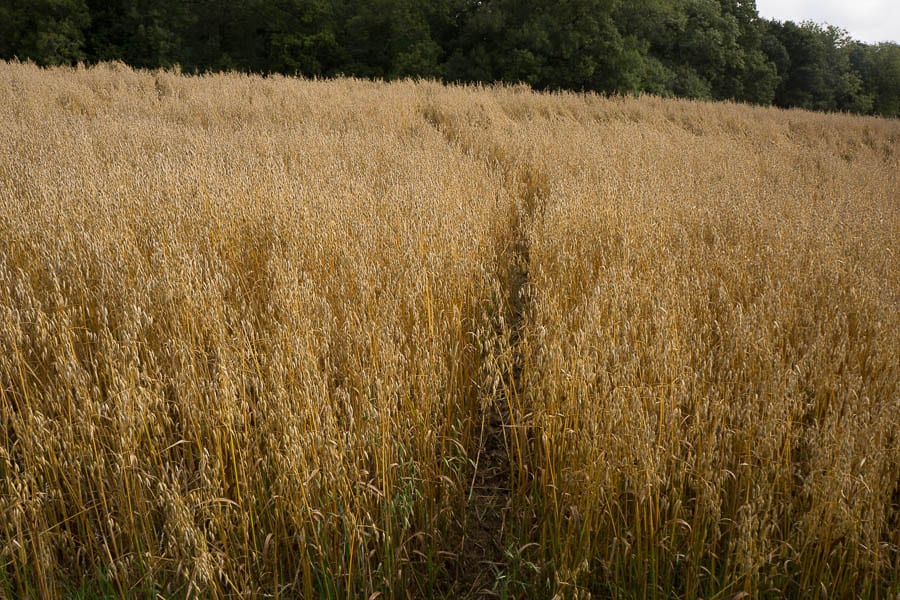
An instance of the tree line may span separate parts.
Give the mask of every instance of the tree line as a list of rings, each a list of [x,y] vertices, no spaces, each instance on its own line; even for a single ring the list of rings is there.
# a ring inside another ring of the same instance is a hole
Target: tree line
[[[900,117],[900,45],[893,43],[867,44],[852,39],[841,28],[808,22],[798,24],[761,19],[754,0],[0,0],[0,58],[30,60],[43,66],[120,60],[137,68],[180,67],[187,72],[231,70],[323,77],[342,75],[389,79],[410,77],[439,79],[449,82],[524,82],[538,89],[570,89],[622,94],[641,93]]]

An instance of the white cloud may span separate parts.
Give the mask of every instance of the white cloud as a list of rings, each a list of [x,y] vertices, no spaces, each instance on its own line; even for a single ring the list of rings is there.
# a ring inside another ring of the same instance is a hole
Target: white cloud
[[[893,0],[757,0],[756,4],[760,15],[765,18],[798,22],[809,20],[837,26],[847,30],[854,39],[869,43],[885,41],[900,42],[900,2]]]

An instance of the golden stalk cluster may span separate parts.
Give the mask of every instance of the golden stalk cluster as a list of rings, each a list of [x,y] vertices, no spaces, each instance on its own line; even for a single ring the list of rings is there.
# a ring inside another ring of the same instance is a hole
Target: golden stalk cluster
[[[521,87],[448,87],[426,82],[311,81],[236,75],[185,77],[173,72],[135,72],[119,64],[48,70],[0,62],[0,597],[408,597],[493,593],[540,597],[736,597],[762,595],[889,597],[900,590],[900,121],[672,100],[533,93]],[[478,475],[490,468],[504,472],[503,481]]]

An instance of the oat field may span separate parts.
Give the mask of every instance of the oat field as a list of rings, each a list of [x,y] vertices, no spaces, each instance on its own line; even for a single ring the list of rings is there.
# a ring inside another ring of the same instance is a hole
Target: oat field
[[[431,82],[330,81],[133,71],[122,65],[43,70],[31,65],[0,63],[0,598],[723,598],[897,598],[900,580],[900,121],[673,100],[534,93],[523,87],[447,87]]]

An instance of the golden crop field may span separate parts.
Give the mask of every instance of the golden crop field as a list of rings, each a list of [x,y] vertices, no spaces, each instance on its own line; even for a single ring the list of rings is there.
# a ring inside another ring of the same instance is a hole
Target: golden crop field
[[[31,65],[0,63],[0,598],[334,598],[479,597],[591,598],[897,597],[900,581],[900,121],[685,101],[534,93],[522,87],[448,87],[428,82],[383,83],[133,71],[121,65],[43,70]]]

